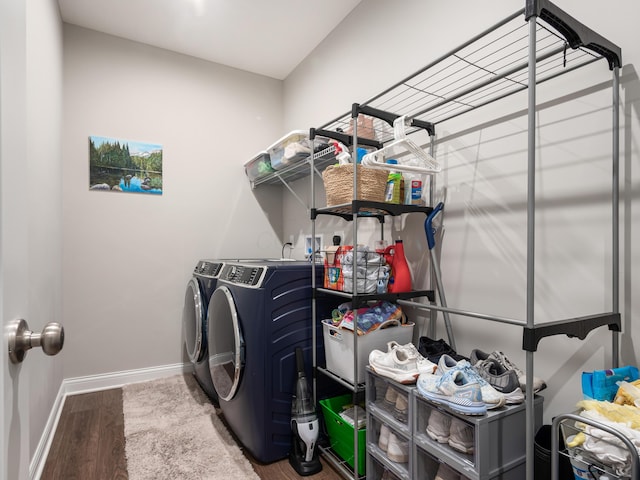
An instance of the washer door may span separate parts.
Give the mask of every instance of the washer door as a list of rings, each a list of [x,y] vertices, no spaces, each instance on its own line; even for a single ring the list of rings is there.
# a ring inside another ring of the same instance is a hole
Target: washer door
[[[244,360],[245,345],[241,330],[236,307],[231,291],[225,286],[220,286],[214,292],[209,303],[208,318],[209,371],[219,399],[228,401],[233,398],[239,386]]]
[[[205,349],[203,346],[203,328],[205,324],[207,311],[197,279],[192,278],[188,284],[186,290],[182,318],[183,331],[186,351],[190,361],[194,364],[201,360]]]

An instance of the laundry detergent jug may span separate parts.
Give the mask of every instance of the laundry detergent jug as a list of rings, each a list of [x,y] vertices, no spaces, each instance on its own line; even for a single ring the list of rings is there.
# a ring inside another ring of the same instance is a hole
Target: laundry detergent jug
[[[391,271],[387,289],[389,293],[393,293],[408,292],[412,290],[411,274],[404,253],[403,240],[396,240],[395,244],[387,247],[384,251],[385,260],[391,267]]]

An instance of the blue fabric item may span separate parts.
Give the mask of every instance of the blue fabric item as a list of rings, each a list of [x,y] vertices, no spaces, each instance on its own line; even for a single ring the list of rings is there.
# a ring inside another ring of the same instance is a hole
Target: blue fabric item
[[[638,368],[634,366],[625,366],[614,369],[598,370],[591,372],[582,372],[582,388],[584,399],[592,399],[600,401],[607,401],[612,402],[617,394],[618,388],[617,382],[622,381],[632,382],[640,378]]]
[[[402,317],[402,310],[396,305],[387,301],[381,301],[372,306],[360,308],[357,312],[357,325],[359,334],[367,333],[376,329],[383,323],[389,320],[396,320],[400,321]],[[353,321],[354,313],[350,309],[344,316],[340,324],[341,327],[353,329]]]

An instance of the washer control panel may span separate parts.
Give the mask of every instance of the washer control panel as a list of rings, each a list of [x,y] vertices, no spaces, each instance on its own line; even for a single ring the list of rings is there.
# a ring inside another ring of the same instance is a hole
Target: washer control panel
[[[196,266],[193,273],[203,277],[218,278],[219,275],[224,265],[222,262],[216,262],[204,260],[200,260]]]
[[[262,284],[266,271],[266,267],[262,266],[258,266],[237,264],[225,264],[222,269],[220,276],[220,278],[232,283],[244,285],[248,287],[259,288]]]

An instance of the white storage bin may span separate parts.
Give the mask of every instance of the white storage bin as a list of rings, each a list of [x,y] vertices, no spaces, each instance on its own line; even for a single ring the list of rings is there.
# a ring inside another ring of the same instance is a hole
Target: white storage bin
[[[323,336],[327,369],[333,373],[349,382],[354,384],[354,334],[351,330],[334,326],[330,320],[323,320]],[[387,352],[387,342],[396,341],[401,344],[413,342],[413,334],[414,322],[375,330],[358,337],[358,364],[357,383],[363,383],[365,379],[365,368],[369,363],[368,358],[371,351],[376,349]]]

